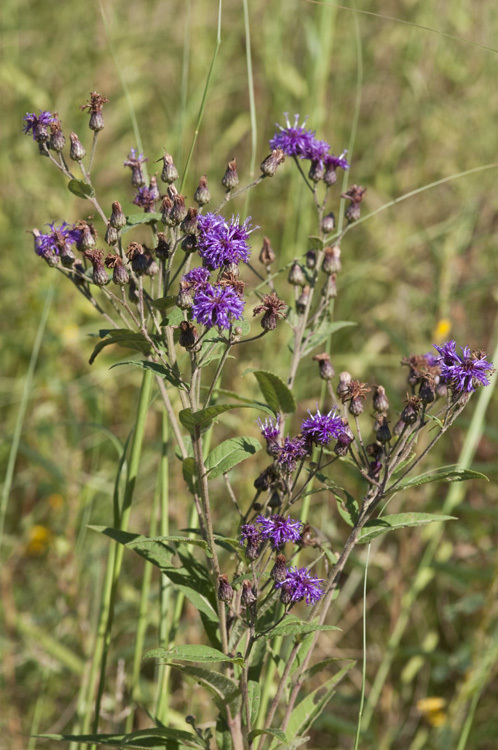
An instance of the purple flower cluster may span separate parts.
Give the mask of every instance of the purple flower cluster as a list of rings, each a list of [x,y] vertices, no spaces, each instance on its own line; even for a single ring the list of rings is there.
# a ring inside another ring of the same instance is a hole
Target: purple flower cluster
[[[196,291],[200,288],[202,288],[207,284],[210,277],[210,273],[208,269],[204,267],[198,267],[191,270],[182,277],[182,283],[186,285],[190,289]]]
[[[46,225],[50,227],[50,233],[38,235],[35,240],[35,250],[38,255],[42,257],[57,255],[61,254],[65,247],[69,247],[79,241],[81,233],[77,228],[72,227],[63,221],[61,225],[58,229],[54,223]]]
[[[294,126],[289,122],[288,113],[284,113],[286,117],[286,128],[276,124],[279,129],[270,141],[271,150],[281,149],[286,155],[310,160],[326,170],[334,171],[339,167],[343,169],[348,169],[350,165],[344,157],[346,150],[338,157],[329,153],[330,147],[328,143],[315,138],[315,132],[305,128],[306,120],[300,126],[299,121],[299,115],[295,115]]]
[[[262,436],[268,441],[272,442],[278,439],[280,432],[280,415],[277,415],[275,420],[270,417],[266,418],[264,424],[260,418],[257,421],[259,425]]]
[[[299,436],[292,438],[286,437],[283,444],[279,449],[276,459],[277,464],[290,473],[294,471],[297,465],[298,461],[307,456],[309,452],[304,439]]]
[[[265,517],[261,515],[257,517],[254,524],[246,524],[241,527],[241,539],[253,545],[268,540],[273,548],[277,549],[287,542],[296,542],[300,540],[302,530],[303,526],[302,522],[276,514],[269,517]]]
[[[40,110],[40,115],[38,116],[33,113],[27,113],[23,118],[25,125],[22,131],[26,134],[32,133],[33,140],[40,140],[44,141],[48,140],[48,131],[46,130],[50,124],[56,121],[56,117],[48,111]]]
[[[344,431],[344,427],[341,418],[336,415],[335,409],[326,414],[321,414],[319,410],[314,415],[308,410],[310,416],[302,422],[301,429],[301,433],[306,440],[321,446],[326,446],[332,438],[338,439]]]
[[[275,584],[276,588],[280,588],[284,590],[289,602],[295,603],[305,599],[307,605],[318,603],[324,592],[322,586],[324,579],[320,579],[311,575],[306,567],[300,568],[291,567],[288,571],[286,579],[282,582]]]
[[[198,242],[199,253],[205,266],[212,270],[234,263],[247,262],[250,255],[250,249],[248,243],[248,237],[252,230],[249,216],[241,226],[239,218],[233,218],[229,224],[220,216],[212,213],[208,213],[197,217],[199,231]]]
[[[138,190],[133,201],[133,204],[144,208],[145,212],[149,213],[153,211],[155,206],[155,202],[157,199],[156,191],[151,190],[149,187],[143,186],[138,189]]]
[[[441,346],[434,345],[435,349],[439,352],[440,380],[457,392],[473,393],[479,385],[490,385],[486,373],[492,374],[494,365],[486,360],[487,355],[483,352],[474,352],[468,347],[459,347],[463,354],[457,354],[455,341],[450,341]]]
[[[234,320],[240,320],[243,316],[244,302],[231,287],[214,286],[206,282],[203,286],[199,286],[195,294],[192,310],[192,314],[194,319],[208,328],[215,326],[219,328],[229,329]]]

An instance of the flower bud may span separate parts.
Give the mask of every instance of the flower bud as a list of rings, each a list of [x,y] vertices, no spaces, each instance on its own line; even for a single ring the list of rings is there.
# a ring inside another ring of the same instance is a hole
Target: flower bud
[[[353,201],[347,209],[345,213],[345,217],[350,224],[356,221],[360,218],[361,212],[360,204]]]
[[[145,178],[141,166],[137,164],[132,167],[132,171],[131,182],[132,186],[138,189],[139,188],[145,186]]]
[[[330,356],[326,353],[322,353],[314,356],[313,360],[318,362],[319,366],[319,372],[321,379],[329,381],[335,376],[335,372],[330,360]]]
[[[130,278],[128,289],[128,297],[130,302],[136,304],[139,302],[138,286],[133,278]]]
[[[234,591],[228,580],[227,576],[223,574],[219,576],[218,593],[218,599],[223,602],[228,603],[233,599]]]
[[[245,551],[246,556],[249,561],[253,561],[257,559],[260,553],[261,546],[260,542],[254,539],[248,539]]]
[[[286,558],[284,554],[279,554],[276,558],[275,563],[270,573],[270,578],[274,580],[277,583],[283,583],[287,576]]]
[[[310,269],[314,269],[316,265],[316,260],[317,258],[316,251],[312,249],[310,249],[306,254],[306,267]]]
[[[374,390],[373,401],[373,407],[375,411],[380,413],[384,413],[388,411],[390,406],[383,386],[376,386]]]
[[[327,247],[324,252],[324,256],[322,264],[322,269],[325,274],[330,275],[333,273],[338,273],[341,269],[341,262],[340,258],[341,254],[341,250],[339,245],[335,245],[332,247]]]
[[[104,265],[100,262],[94,263],[92,277],[93,281],[97,286],[102,287],[108,283],[109,279],[106,271]]]
[[[339,382],[336,391],[338,396],[342,397],[348,393],[349,385],[352,379],[352,377],[350,373],[346,371],[342,371],[339,376]]]
[[[160,199],[160,193],[157,184],[157,179],[155,175],[152,175],[149,182],[149,189],[148,187],[150,199],[152,201],[156,201]]]
[[[50,125],[51,132],[49,144],[49,148],[57,153],[61,153],[64,148],[66,139],[62,132],[60,123],[56,118]]]
[[[412,425],[416,422],[418,418],[418,414],[420,410],[422,403],[419,397],[415,396],[407,397],[407,404],[400,415],[400,419],[406,424]]]
[[[161,206],[162,222],[167,226],[174,226],[174,222],[171,218],[171,213],[173,206],[173,202],[169,196],[164,196]]]
[[[369,476],[376,480],[378,480],[380,476],[380,474],[382,467],[382,463],[379,461],[372,461],[369,466],[369,473],[368,471]]]
[[[161,180],[167,184],[171,184],[175,182],[178,178],[179,174],[175,165],[174,164],[172,156],[166,152],[165,152],[162,158],[163,164],[163,168],[161,174]]]
[[[293,596],[292,586],[288,584],[284,584],[281,588],[280,600],[282,604],[287,605],[292,602]]]
[[[86,152],[78,137],[76,133],[72,132],[70,135],[70,143],[71,141],[69,157],[74,161],[80,161],[85,157]]]
[[[65,243],[63,248],[60,254],[60,260],[62,265],[67,268],[71,268],[73,265],[76,258],[69,244]]]
[[[371,443],[366,446],[366,452],[368,456],[372,458],[372,460],[378,461],[382,457],[383,449],[381,445],[377,442]]]
[[[123,262],[120,256],[116,254],[108,254],[105,260],[105,265],[109,268],[113,268],[113,278],[112,276],[113,283],[119,286],[123,286],[127,284],[129,280],[129,274],[123,263]]]
[[[420,386],[419,393],[419,398],[424,404],[428,404],[433,402],[436,398],[435,391],[435,387],[433,383],[426,379],[423,379]]]
[[[147,266],[144,274],[150,277],[154,277],[159,271],[159,266],[158,264],[152,255],[150,251],[147,251],[144,257],[146,258]]]
[[[275,260],[275,254],[272,248],[270,241],[268,237],[263,237],[263,245],[259,256],[259,260],[262,264],[266,266],[270,266]]]
[[[334,452],[338,457],[342,457],[348,454],[350,444],[353,442],[353,438],[346,433],[342,433],[338,438],[334,447]]]
[[[269,507],[275,509],[275,508],[279,508],[282,504],[282,500],[277,490],[275,490],[272,494],[270,498],[268,503]]]
[[[389,428],[387,418],[383,415],[379,415],[376,421],[374,429],[378,441],[383,444],[389,442],[392,436]]]
[[[75,225],[79,231],[79,238],[76,243],[77,249],[81,252],[92,249],[96,246],[96,239],[97,233],[92,223],[84,221],[80,221]]]
[[[175,194],[173,201],[173,205],[170,212],[170,221],[175,225],[180,224],[185,218],[187,214],[187,210],[185,206],[185,199],[183,195]]]
[[[186,253],[192,253],[196,251],[197,247],[197,239],[196,235],[192,234],[187,234],[183,239],[181,243],[182,250]]]
[[[126,224],[126,217],[119,202],[117,201],[112,203],[112,212],[109,220],[109,224],[114,228],[118,230],[123,228]]]
[[[323,287],[321,292],[322,296],[328,299],[335,298],[337,297],[336,274],[332,273],[327,279]]]
[[[262,471],[254,481],[254,488],[260,492],[268,490],[274,478],[273,476],[273,472],[271,467],[267,467],[264,471]]]
[[[169,258],[170,254],[170,244],[167,240],[163,232],[157,232],[157,246],[155,250],[156,257],[160,259],[165,260]]]
[[[335,228],[335,217],[333,212],[330,213],[323,217],[321,224],[321,229],[324,234],[330,234]]]
[[[177,306],[182,310],[187,310],[191,308],[193,304],[193,298],[191,290],[188,284],[184,284],[183,281],[180,285],[180,289],[177,298]]]
[[[119,234],[118,230],[109,223],[108,223],[105,236],[105,242],[110,246],[117,244],[119,238]]]
[[[194,194],[194,199],[197,204],[202,207],[211,201],[211,195],[207,185],[207,179],[205,175],[200,178],[198,187]]]
[[[260,166],[261,171],[264,176],[270,177],[274,176],[276,172],[279,165],[285,161],[285,155],[282,149],[275,149],[263,161]]]
[[[246,579],[242,582],[241,604],[246,607],[254,603],[257,599],[257,595],[250,581]]]
[[[310,295],[310,287],[311,286],[307,285],[303,287],[302,292],[296,302],[296,311],[300,314],[304,314],[309,301]]]
[[[364,406],[362,398],[358,396],[359,397],[354,397],[350,400],[348,409],[351,414],[356,417],[360,415],[364,410]]]
[[[236,163],[235,157],[233,160],[228,163],[226,171],[222,179],[222,183],[226,190],[230,191],[235,188],[239,184],[239,180]]]
[[[289,283],[295,286],[299,286],[304,287],[306,284],[306,279],[302,268],[296,259],[291,267],[289,272],[288,279]]]
[[[198,212],[196,208],[191,207],[187,209],[187,213],[185,217],[181,223],[181,231],[185,234],[197,234],[199,230],[198,229],[197,216]]]
[[[308,176],[310,180],[316,183],[320,182],[324,176],[324,165],[322,160],[312,160],[310,166],[309,173],[308,171]]]

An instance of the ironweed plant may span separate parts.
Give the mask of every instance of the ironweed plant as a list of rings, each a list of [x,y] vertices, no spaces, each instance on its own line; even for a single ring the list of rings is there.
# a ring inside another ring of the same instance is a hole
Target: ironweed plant
[[[93,141],[89,155],[75,132],[69,135],[69,150],[58,116],[47,111],[26,115],[24,128],[77,196],[90,202],[101,224],[86,216],[72,223],[48,223],[48,231],[33,230],[35,252],[66,278],[106,321],[89,361],[112,343],[141,354],[130,363],[144,369],[135,429],[118,468],[112,526],[97,528],[111,540],[95,646],[80,709],[80,735],[49,735],[77,743],[133,747],[295,748],[306,742],[309,730],[354,662],[330,660],[316,661],[315,646],[327,626],[327,613],[341,585],[341,575],[355,547],[391,530],[445,520],[447,516],[408,512],[388,515],[385,508],[394,494],[428,482],[465,479],[483,475],[449,468],[410,477],[494,370],[485,353],[448,342],[429,353],[415,354],[401,361],[408,370],[406,404],[399,414],[392,413],[386,387],[361,382],[348,372],[335,373],[330,354],[330,337],[348,322],[333,322],[335,301],[340,291],[341,240],[359,217],[366,188],[355,184],[339,193],[337,172],[350,170],[345,151],[338,156],[297,117],[278,126],[258,178],[241,187],[235,158],[229,163],[221,182],[225,191],[215,208],[206,176],[201,176],[192,200],[188,200],[171,154],[162,154],[160,181],[146,174],[147,157],[132,148],[123,163],[129,171],[139,213],[123,211],[122,202],[115,199],[110,212],[103,207],[92,179],[92,168],[107,99],[94,91],[88,104]],[[131,697],[135,704],[141,657],[158,659],[156,705],[147,709],[154,728],[133,731],[133,704],[127,712],[123,734],[99,734],[107,661],[124,550],[141,556],[162,571],[159,647],[144,654],[137,643]],[[265,236],[257,267],[250,248],[253,220],[225,212],[231,200],[274,176],[290,160],[300,172],[316,212],[316,229],[306,252],[284,269],[275,269],[277,257]],[[153,384],[164,407],[164,434],[173,434],[186,490],[193,501],[190,528],[169,533],[167,514],[167,455],[160,458],[162,497],[160,535],[142,536],[128,530],[148,406]],[[284,324],[289,330],[288,369],[286,382],[264,362],[250,371],[261,392],[261,400],[224,388],[223,375],[228,358]],[[254,488],[253,500],[244,508],[231,481],[230,472],[262,448],[262,440],[241,433],[217,442],[215,423],[228,412],[242,409],[260,413],[259,428],[268,456],[267,467],[247,480]],[[167,726],[170,666],[207,690],[213,700],[210,715],[185,718],[190,731]],[[300,503],[319,490],[336,499],[338,512],[351,529],[337,552],[309,520],[300,520]],[[317,406],[303,415],[293,391],[300,364],[311,356],[317,363],[317,376],[307,395]],[[185,597],[195,606],[204,632],[195,644],[174,642]],[[339,483],[353,471],[358,473],[364,494],[357,498]],[[214,514],[212,480],[223,476],[226,490]],[[350,203],[337,224],[332,209],[339,196]],[[220,513],[234,521],[228,536],[216,528]],[[251,272],[257,283],[249,291],[245,280]],[[175,612],[165,628],[165,607]],[[282,636],[286,644],[285,658],[278,655]],[[257,318],[258,334],[251,330],[251,319]],[[276,681],[270,661],[280,666]]]

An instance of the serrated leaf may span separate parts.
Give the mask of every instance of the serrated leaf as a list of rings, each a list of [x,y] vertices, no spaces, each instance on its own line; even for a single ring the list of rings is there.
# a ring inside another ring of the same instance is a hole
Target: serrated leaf
[[[130,361],[120,362],[111,366],[110,369],[120,366],[128,365],[132,365],[153,371],[155,374],[159,375],[176,387],[185,391],[185,386],[171,368],[168,368],[161,364],[145,360],[132,360]]]
[[[211,480],[228,472],[238,464],[253,455],[261,449],[261,445],[257,439],[245,436],[231,438],[224,441],[219,445],[213,449],[206,459],[205,466]]]
[[[208,407],[193,413],[191,409],[185,409],[179,412],[179,416],[180,422],[189,432],[193,433],[197,426],[202,432],[209,428],[214,418],[226,412],[236,408],[253,408],[271,414],[272,412],[263,405],[256,402],[248,404],[243,403],[233,404],[220,404]]]
[[[307,356],[314,349],[325,341],[330,336],[339,330],[343,328],[358,325],[354,322],[348,321],[340,321],[330,322],[324,321],[310,338],[301,356]]]
[[[67,184],[68,189],[76,196],[82,199],[86,199],[94,197],[95,193],[92,187],[88,184],[82,180],[75,179],[71,179]]]
[[[264,735],[268,735],[276,738],[282,742],[287,744],[287,738],[285,734],[282,730],[278,729],[268,728],[270,729],[256,729],[250,732],[248,738],[250,742],[259,736]]]
[[[400,528],[420,526],[435,522],[440,522],[457,519],[451,516],[423,513],[409,512],[405,513],[391,515],[369,521],[361,531],[358,541],[360,543],[366,543],[383,534]]]
[[[305,696],[302,701],[295,706],[286,729],[286,732],[289,737],[298,737],[308,730],[326,706],[335,691],[338,684],[352,667],[355,662],[352,662],[318,688],[311,693]]]
[[[124,747],[142,750],[179,750],[183,747],[205,748],[205,743],[196,735],[181,730],[166,728],[140,730],[127,734],[105,734],[71,735],[48,734],[36,735],[37,737],[67,742],[75,742],[85,744],[96,744],[106,746],[122,748]]]
[[[292,393],[285,383],[275,374],[269,371],[259,370],[254,370],[253,373],[257,380],[258,384],[267,404],[274,412],[293,413],[296,409],[296,402]]]
[[[217,649],[201,644],[189,644],[185,645],[179,645],[168,650],[163,648],[158,648],[150,650],[144,655],[144,659],[151,658],[156,658],[160,659],[166,663],[176,661],[183,661],[201,663],[229,662],[243,665],[243,661],[242,657],[230,657]]]
[[[137,226],[137,225],[146,224],[156,223],[160,221],[162,217],[162,214],[157,212],[151,212],[149,213],[140,213],[132,214],[126,217],[128,227]]]
[[[100,352],[106,347],[112,344],[116,344],[124,348],[130,349],[141,352],[143,354],[148,354],[150,350],[150,345],[142,334],[130,332],[126,329],[118,329],[114,330],[103,330],[98,333],[103,340],[96,344],[89,360],[89,365],[93,363]]]
[[[314,632],[321,631],[340,630],[337,626],[320,625],[317,623],[303,621],[296,617],[289,617],[270,632],[260,636],[261,637],[267,640],[276,637],[291,635],[306,635]]]
[[[439,469],[425,473],[416,477],[404,480],[395,486],[393,491],[397,492],[405,489],[423,485],[428,483],[445,481],[450,482],[456,482],[465,481],[473,479],[483,479],[489,481],[485,474],[468,469],[457,469],[444,467]],[[390,493],[390,488],[387,487],[386,494]]]

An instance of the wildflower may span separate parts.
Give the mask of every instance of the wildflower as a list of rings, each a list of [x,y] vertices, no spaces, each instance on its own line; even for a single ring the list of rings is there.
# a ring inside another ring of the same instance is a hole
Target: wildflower
[[[82,161],[86,153],[85,149],[82,144],[77,134],[73,132],[70,135],[70,150],[69,154],[71,159],[78,162]]]
[[[210,273],[208,269],[204,267],[197,267],[185,274],[182,278],[182,284],[187,284],[186,288],[196,291],[201,288],[202,288],[207,284],[210,277]]]
[[[145,180],[141,166],[144,163],[149,160],[141,152],[137,157],[137,149],[132,148],[128,157],[123,163],[124,166],[129,166],[132,170],[132,184],[134,188],[139,188],[145,185]]]
[[[104,128],[104,121],[102,113],[103,105],[109,101],[109,99],[101,95],[94,90],[90,95],[90,101],[79,108],[82,110],[89,109],[90,115],[89,128],[96,132],[98,132]]]
[[[331,363],[329,353],[316,354],[312,359],[318,362],[320,378],[324,380],[329,381],[334,377],[335,371]]]
[[[62,132],[61,124],[58,118],[57,113],[54,113],[52,122],[50,124],[50,135],[49,148],[58,153],[62,152],[65,145],[66,138]]]
[[[262,328],[266,331],[274,330],[276,328],[278,320],[286,317],[287,304],[279,298],[275,291],[262,297],[261,304],[256,306],[253,311],[253,316],[257,315],[262,312],[264,312],[261,322]]]
[[[216,326],[221,328],[229,329],[234,319],[238,320],[242,318],[244,303],[232,288],[228,287],[224,288],[206,283],[206,285],[198,289],[195,296],[192,310],[194,319],[198,322],[208,327]]]
[[[311,575],[309,571],[306,567],[301,568],[291,567],[288,571],[285,579],[283,582],[275,584],[277,588],[283,589],[289,602],[295,603],[305,599],[307,605],[314,604],[318,602],[324,593],[322,586],[324,579],[320,579]]]
[[[228,192],[239,185],[239,179],[237,171],[236,159],[234,159],[228,163],[226,171],[222,179],[222,183]]]
[[[141,186],[138,190],[133,201],[133,204],[144,208],[145,213],[153,212],[155,205],[156,197],[151,189],[145,186]]]
[[[451,387],[454,391],[472,393],[480,385],[489,385],[489,381],[486,375],[487,371],[491,375],[494,371],[493,364],[486,361],[487,354],[482,351],[473,351],[468,347],[459,347],[463,354],[457,354],[455,341],[450,341],[442,346],[433,345],[440,354],[439,361],[441,371],[440,375],[441,381]]]
[[[249,560],[253,561],[258,557],[262,541],[261,533],[261,529],[252,524],[246,524],[241,527],[241,545],[244,541],[247,542],[245,553]]]
[[[109,268],[113,269],[113,283],[119,286],[125,286],[129,281],[129,275],[128,271],[124,265],[123,261],[119,255],[110,252],[105,259],[105,265]]]
[[[165,151],[163,157],[157,161],[163,161],[163,167],[161,175],[161,178],[163,182],[170,184],[174,183],[178,179],[179,175],[176,167],[174,164],[173,157]]]
[[[110,225],[117,230],[123,228],[126,224],[126,217],[122,210],[121,204],[117,201],[112,203],[112,212],[109,221]]]
[[[297,435],[295,438],[286,437],[283,445],[279,450],[276,459],[277,464],[285,470],[290,473],[294,471],[299,460],[307,456],[309,452],[304,439]]]
[[[264,424],[261,419],[257,420],[262,436],[268,441],[273,442],[278,440],[280,432],[280,415],[277,415],[275,420],[271,417],[266,417]]]
[[[254,603],[257,599],[257,591],[256,587],[252,585],[250,581],[246,579],[243,581],[242,585],[241,602],[242,606],[249,606]]]
[[[348,189],[345,193],[341,194],[341,197],[348,199],[352,202],[344,214],[350,223],[357,221],[360,217],[360,205],[363,199],[367,189],[361,186],[355,184]]]
[[[324,176],[323,178],[326,185],[331,186],[337,181],[337,176],[336,172],[337,168],[349,169],[350,165],[344,157],[347,152],[345,149],[339,157],[332,154],[327,154],[324,158]]]
[[[263,245],[259,256],[259,260],[262,264],[266,266],[270,266],[275,260],[275,254],[271,245],[270,241],[268,237],[263,237]]]
[[[59,228],[55,227],[55,222],[47,225],[51,231],[47,234],[40,234],[37,238],[35,245],[35,249],[38,255],[45,257],[48,255],[62,255],[66,249],[79,241],[80,235],[80,231],[73,226],[73,228],[64,221]]]
[[[218,599],[223,602],[228,603],[232,600],[234,593],[233,587],[230,584],[226,575],[220,575],[219,579],[218,590]]]
[[[208,213],[198,217],[199,236],[198,241],[199,253],[203,260],[204,265],[211,269],[215,269],[232,263],[247,262],[250,255],[250,249],[248,243],[248,236],[253,230],[250,226],[250,216],[240,226],[239,217],[233,218],[229,224],[221,217],[212,213]]]
[[[314,415],[308,410],[310,416],[302,422],[301,429],[301,433],[306,440],[321,446],[326,446],[332,438],[337,439],[344,430],[341,418],[336,415],[335,409],[326,414],[321,414],[319,410]]]
[[[283,583],[287,577],[286,559],[284,555],[280,554],[276,558],[275,563],[270,573],[270,577],[277,583]]]
[[[261,539],[270,541],[273,548],[277,549],[287,542],[295,542],[299,541],[303,524],[299,521],[276,514],[267,518],[261,515],[256,518],[256,523],[260,529]]]
[[[210,202],[211,196],[207,183],[207,178],[205,174],[199,179],[199,184],[194,194],[194,199],[199,206],[203,206]]]
[[[41,143],[45,143],[49,138],[49,133],[48,128],[55,119],[54,115],[48,111],[40,110],[40,115],[38,116],[33,113],[27,113],[23,118],[25,125],[22,131],[26,134],[31,133],[34,141]]]
[[[264,159],[260,166],[261,171],[264,176],[268,177],[272,177],[276,172],[278,166],[284,162],[285,158],[284,152],[280,149],[272,150],[271,154]]]
[[[277,124],[280,132],[276,132],[269,144],[272,150],[281,149],[286,155],[299,157],[300,159],[309,158],[310,150],[315,140],[315,131],[305,129],[306,120],[299,126],[299,114],[295,115],[294,126],[291,126],[288,117],[288,113],[284,113],[286,118],[286,123],[287,127],[283,127]]]

